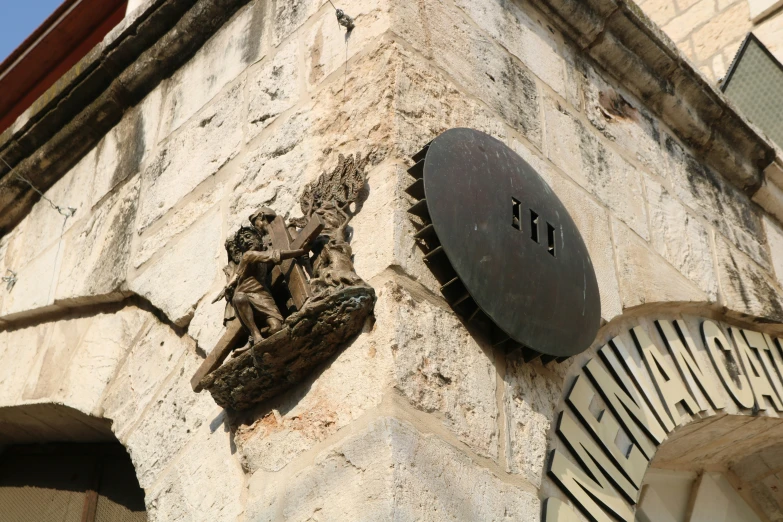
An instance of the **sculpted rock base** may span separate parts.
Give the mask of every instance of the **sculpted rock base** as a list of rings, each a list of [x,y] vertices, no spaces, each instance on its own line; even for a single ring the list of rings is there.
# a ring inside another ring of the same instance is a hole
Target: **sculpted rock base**
[[[201,381],[201,387],[209,390],[219,407],[243,410],[285,391],[302,380],[320,364],[336,353],[343,344],[361,332],[367,318],[372,315],[376,299],[374,289],[363,286],[356,286],[343,289],[321,300],[309,302],[303,309],[286,319],[283,329],[255,346],[249,351],[226,363]]]

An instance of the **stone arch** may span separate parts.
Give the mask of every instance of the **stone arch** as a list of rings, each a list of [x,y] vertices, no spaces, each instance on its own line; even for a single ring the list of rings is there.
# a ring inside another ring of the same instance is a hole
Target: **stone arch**
[[[783,442],[783,346],[780,326],[755,318],[695,305],[673,308],[658,305],[636,309],[602,327],[593,347],[566,364],[563,393],[552,424],[542,486],[542,520],[547,522],[579,520],[633,520],[647,470],[654,466],[689,466],[703,470],[719,465],[729,468],[741,465],[744,458],[753,458],[757,451]]]
[[[215,404],[210,394],[194,394],[188,381],[204,359],[197,352],[197,341],[168,321],[164,313],[137,296],[118,303],[93,304],[17,320],[0,326],[0,408],[33,407],[43,404],[54,404],[103,424],[124,447],[131,458],[150,520],[172,520],[191,512],[215,520],[235,519],[242,510],[241,497],[245,476],[239,460],[232,452],[231,434],[225,412]],[[213,486],[206,493],[192,482],[207,476],[214,477]]]
[[[723,520],[742,520],[746,522],[757,520],[779,520],[782,506],[778,497],[779,480],[776,475],[783,469],[779,452],[783,443],[783,418],[737,414],[717,414],[675,429],[658,448],[646,474],[637,499],[637,514],[644,521],[670,517],[676,521],[694,517],[698,520],[704,519],[705,511],[718,509],[711,519],[719,521],[721,510],[729,511]],[[711,498],[721,490],[725,493],[719,498]]]
[[[67,405],[52,403],[35,403],[12,406],[0,407],[0,446],[57,442],[99,443],[118,441],[111,429],[111,422],[107,419],[91,416]]]
[[[110,420],[86,414],[63,404],[49,403],[34,403],[15,406],[0,407],[0,512],[14,520],[36,520],[78,517],[86,521],[116,519],[139,522],[147,520],[144,493],[139,484],[135,468],[126,449],[114,435]]]

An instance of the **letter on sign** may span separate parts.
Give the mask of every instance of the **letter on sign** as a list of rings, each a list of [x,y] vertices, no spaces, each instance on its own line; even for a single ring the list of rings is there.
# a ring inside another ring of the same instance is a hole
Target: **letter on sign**
[[[766,375],[761,363],[748,345],[743,336],[738,330],[730,329],[732,336],[738,348],[745,372],[751,385],[757,406],[759,410],[766,410],[766,402],[764,397],[769,397],[774,406],[777,411],[783,411],[783,406]]]
[[[634,516],[633,509],[605,483],[605,478],[599,483],[592,479],[558,450],[552,452],[549,470],[549,474],[559,485],[570,496],[597,522],[617,522],[615,518],[607,515],[597,502],[601,504],[614,513],[624,522],[634,522]]]
[[[600,364],[594,358],[585,365],[584,369],[613,411],[623,424],[627,432],[631,436],[648,459],[652,458],[656,450],[655,445],[646,437],[645,433],[658,445],[666,438],[666,432],[661,426],[648,406],[626,382],[629,391],[626,393]],[[608,348],[604,348],[601,352],[607,351],[607,359],[615,357]]]
[[[611,342],[617,351],[619,356],[628,372],[636,383],[639,390],[643,392],[644,398],[651,407],[656,416],[663,425],[667,432],[671,432],[674,428],[674,423],[664,407],[657,394],[647,392],[647,390],[652,391],[652,382],[648,372],[644,368],[644,363],[637,363],[625,345],[619,337],[615,337]],[[621,374],[621,370],[613,364],[612,365],[616,373]],[[607,360],[612,362],[607,356]]]
[[[703,370],[692,353],[695,346],[688,330],[682,321],[676,321],[674,327],[670,321],[663,320],[655,322],[681,373],[684,377],[694,397],[698,397],[697,384],[715,410],[725,408],[725,402],[720,394],[718,383],[710,373]],[[706,405],[698,402],[702,411],[706,409]],[[678,333],[682,334],[682,339]]]
[[[719,326],[714,321],[705,321],[702,325],[702,333],[704,341],[713,363],[723,384],[738,405],[746,409],[754,408],[754,395],[746,376],[742,374],[739,365],[739,360],[729,341]],[[727,367],[728,363],[732,364],[734,376],[732,376]]]
[[[590,410],[590,405],[596,394],[587,380],[583,375],[579,375],[566,399],[580,419],[589,430],[593,436],[599,440],[614,462],[619,468],[632,482],[637,489],[641,487],[642,481],[649,462],[637,446],[633,444],[627,454],[618,447],[615,441],[621,427],[610,411],[602,410],[597,417]]]
[[[659,350],[653,343],[643,328],[636,326],[632,331],[640,349],[644,356],[648,369],[663,400],[674,422],[680,425],[688,421],[679,414],[676,405],[682,401],[686,409],[692,414],[702,411],[686,388],[677,372],[665,359]]]

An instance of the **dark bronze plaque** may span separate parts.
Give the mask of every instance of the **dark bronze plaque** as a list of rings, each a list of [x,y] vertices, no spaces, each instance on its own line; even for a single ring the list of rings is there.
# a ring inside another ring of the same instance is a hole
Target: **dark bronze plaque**
[[[522,345],[529,354],[544,356],[546,360],[563,359],[580,353],[589,347],[597,333],[600,321],[600,299],[595,272],[582,237],[564,206],[543,179],[522,158],[501,142],[483,133],[469,129],[452,129],[438,137],[413,158],[418,162],[409,172],[417,180],[407,191],[420,201],[409,210],[420,219],[418,236],[426,252],[425,259],[443,284],[442,292],[458,313],[468,320],[485,315],[503,334],[499,341]]]

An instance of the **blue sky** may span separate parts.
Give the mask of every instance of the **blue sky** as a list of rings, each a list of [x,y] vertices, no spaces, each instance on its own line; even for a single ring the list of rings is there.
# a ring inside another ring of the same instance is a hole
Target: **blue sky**
[[[0,63],[20,44],[61,4],[63,0],[0,0]]]

